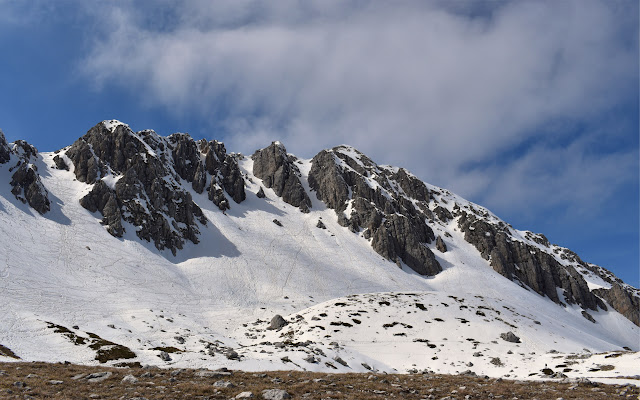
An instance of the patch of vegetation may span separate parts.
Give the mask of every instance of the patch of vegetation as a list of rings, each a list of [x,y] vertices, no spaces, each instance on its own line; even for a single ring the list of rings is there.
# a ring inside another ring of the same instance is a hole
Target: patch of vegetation
[[[95,359],[101,363],[105,363],[109,361],[124,359],[129,359],[136,358],[136,354],[127,347],[104,339],[93,333],[87,332],[87,335],[92,339],[92,343],[88,347],[96,351],[96,355]]]
[[[86,344],[86,338],[80,336],[63,326],[55,324],[54,323],[45,321],[49,328],[54,330],[54,333],[59,333],[66,337],[75,345],[82,345]]]
[[[0,356],[3,356],[15,359],[20,359],[20,357],[18,356],[11,350],[7,347],[1,344],[0,345]]]
[[[163,351],[167,353],[181,353],[184,351],[182,350],[172,346],[168,346],[164,347],[156,347],[152,350]]]

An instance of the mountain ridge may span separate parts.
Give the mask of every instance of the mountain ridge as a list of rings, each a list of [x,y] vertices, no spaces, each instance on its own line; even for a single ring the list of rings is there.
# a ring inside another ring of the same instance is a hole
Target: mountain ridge
[[[518,296],[526,296],[522,290],[544,297],[567,311],[572,309],[588,323],[599,325],[611,307],[637,326],[629,332],[638,332],[638,290],[620,281],[606,269],[582,261],[573,251],[550,244],[543,235],[514,229],[489,211],[440,188],[426,184],[402,168],[380,166],[355,149],[345,145],[322,151],[311,160],[300,160],[276,142],[249,157],[227,152],[221,141],[195,141],[185,133],[162,137],[149,130],[134,132],[127,125],[115,120],[100,122],[72,145],[52,154],[39,155],[33,147],[19,141],[10,146],[0,135],[0,157],[14,198],[30,206],[46,219],[48,213],[65,214],[64,209],[75,205],[54,197],[62,187],[76,188],[69,198],[82,208],[74,208],[74,216],[84,208],[83,225],[92,221],[127,248],[150,245],[164,258],[179,267],[167,276],[182,276],[186,298],[202,298],[188,293],[202,289],[186,273],[191,263],[217,265],[219,261],[235,258],[241,263],[255,263],[239,243],[244,236],[257,241],[263,235],[275,237],[283,248],[276,251],[283,263],[293,268],[281,278],[247,269],[254,277],[240,278],[228,287],[247,288],[272,279],[303,285],[292,292],[300,299],[306,285],[312,295],[327,293],[344,296],[357,287],[350,284],[339,290],[318,289],[338,282],[333,272],[309,271],[299,259],[312,266],[332,248],[347,254],[352,248],[338,242],[360,243],[357,251],[372,267],[343,268],[344,280],[366,282],[361,288],[417,288],[450,278],[466,262],[477,268],[486,268],[509,280]],[[389,283],[381,277],[363,278],[371,273],[379,274],[391,260],[405,277],[389,270]],[[287,233],[301,222],[300,245]],[[304,274],[319,273],[317,282],[304,283]],[[262,259],[268,265],[280,268],[278,259]],[[337,254],[335,259],[344,264],[346,255]],[[254,222],[248,222],[256,212],[262,216]],[[308,237],[317,249],[303,249],[309,245]],[[205,269],[197,274],[204,279],[207,273]],[[374,254],[386,261],[374,261]],[[224,271],[228,279],[234,271]],[[394,284],[399,279],[407,283]]]

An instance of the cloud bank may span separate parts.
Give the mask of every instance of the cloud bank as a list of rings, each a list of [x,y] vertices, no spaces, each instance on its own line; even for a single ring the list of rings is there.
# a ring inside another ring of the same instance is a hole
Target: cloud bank
[[[637,181],[638,139],[629,139],[629,132],[637,129],[637,119],[618,120],[619,108],[638,103],[638,3],[588,0],[570,1],[457,2],[293,1],[264,2],[238,0],[230,1],[191,1],[177,6],[170,2],[148,9],[143,2],[119,2],[86,11],[101,20],[90,53],[82,62],[84,75],[99,89],[113,84],[140,93],[140,101],[178,115],[189,113],[209,120],[216,139],[222,135],[229,149],[247,153],[281,139],[294,154],[311,157],[321,148],[350,143],[379,162],[405,166],[426,181],[446,187],[486,205],[506,210],[530,206],[539,211],[547,207],[594,204],[607,199],[593,194],[605,185],[620,187]],[[620,145],[599,146],[601,141]]]

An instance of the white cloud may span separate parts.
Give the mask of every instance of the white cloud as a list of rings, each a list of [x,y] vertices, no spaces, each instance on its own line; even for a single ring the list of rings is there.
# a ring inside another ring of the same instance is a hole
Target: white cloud
[[[136,8],[134,3],[119,3],[101,11],[102,32],[84,63],[85,73],[99,85],[118,85],[139,91],[141,99],[179,114],[189,109],[204,117],[225,115],[227,148],[248,153],[278,138],[293,152],[302,156],[313,156],[319,149],[349,142],[377,161],[404,166],[431,183],[443,185],[464,195],[483,198],[490,207],[530,196],[541,206],[590,201],[582,197],[603,182],[620,184],[608,154],[584,157],[585,146],[554,146],[549,136],[566,136],[564,132],[542,129],[550,123],[586,124],[637,95],[638,75],[637,6],[634,2],[566,1],[493,3],[486,11],[473,2],[416,2],[255,1],[188,2],[164,12]],[[465,166],[475,163],[486,163],[509,154],[512,160],[494,168],[481,168],[470,172]],[[512,153],[524,143],[543,139],[545,144]],[[622,154],[627,166],[637,163],[637,152]],[[501,196],[488,196],[486,187],[498,188]]]

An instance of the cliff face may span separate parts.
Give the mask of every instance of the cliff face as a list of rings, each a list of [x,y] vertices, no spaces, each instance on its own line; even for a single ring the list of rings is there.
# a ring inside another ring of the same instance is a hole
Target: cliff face
[[[245,199],[244,181],[235,158],[227,154],[224,146],[221,142],[194,141],[188,134],[174,134],[164,139],[152,131],[133,132],[127,125],[114,121],[99,123],[69,148],[59,154],[61,165],[67,159],[73,164],[75,177],[81,182],[94,185],[91,191],[80,200],[81,205],[92,212],[99,211],[104,217],[102,222],[112,235],[119,237],[124,234],[123,220],[138,228],[135,233],[142,239],[153,242],[158,249],[169,249],[173,253],[182,248],[186,240],[198,244],[199,224],[205,225],[207,221],[198,205],[193,202],[191,194],[183,188],[182,182],[189,183],[195,192],[202,193],[206,190],[209,198],[221,211],[231,208],[227,195],[237,204]]]

